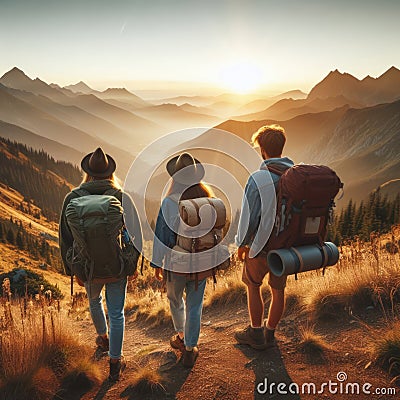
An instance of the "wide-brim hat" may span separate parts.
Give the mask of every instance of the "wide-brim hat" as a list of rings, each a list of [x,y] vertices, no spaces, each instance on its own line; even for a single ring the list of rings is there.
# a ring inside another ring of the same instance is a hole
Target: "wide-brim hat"
[[[201,181],[205,174],[204,166],[201,163],[201,162],[188,153],[183,153],[176,156],[169,160],[166,166],[167,171],[172,178],[179,183],[187,185],[191,185],[197,183]]]
[[[81,167],[84,172],[91,176],[99,178],[106,178],[112,175],[116,168],[116,163],[114,159],[109,155],[104,153],[104,151],[99,147],[93,152],[88,154],[82,159],[81,163]]]

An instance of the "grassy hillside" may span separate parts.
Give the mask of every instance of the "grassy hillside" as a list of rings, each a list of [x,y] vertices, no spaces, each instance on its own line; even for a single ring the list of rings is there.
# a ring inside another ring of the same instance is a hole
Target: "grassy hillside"
[[[44,216],[52,220],[57,220],[62,203],[65,196],[73,187],[78,185],[81,179],[81,174],[78,168],[69,163],[55,160],[46,153],[42,151],[33,150],[25,145],[0,138],[0,174],[2,183],[15,189],[23,195],[26,201],[35,203],[42,211]]]

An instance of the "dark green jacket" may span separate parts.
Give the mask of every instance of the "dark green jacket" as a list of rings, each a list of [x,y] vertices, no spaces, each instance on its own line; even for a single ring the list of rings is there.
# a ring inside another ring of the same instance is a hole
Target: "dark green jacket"
[[[140,222],[138,215],[131,198],[128,194],[120,190],[115,195],[115,197],[122,202],[124,209],[124,220],[129,229],[129,233],[133,236],[133,242],[136,248],[140,252],[142,252],[142,234]],[[68,249],[72,246],[73,240],[72,234],[67,223],[65,214],[66,208],[72,199],[79,197],[80,196],[72,191],[65,197],[60,218],[59,227],[59,243],[65,271],[66,275],[72,275],[66,259],[66,254]],[[113,189],[117,189],[110,180],[97,180],[81,184],[79,187],[86,190],[92,194],[102,194],[108,190]]]

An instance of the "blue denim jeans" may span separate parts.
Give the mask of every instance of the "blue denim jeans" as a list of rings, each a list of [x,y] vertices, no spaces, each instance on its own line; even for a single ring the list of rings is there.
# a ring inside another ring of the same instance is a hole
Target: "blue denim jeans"
[[[89,298],[89,306],[92,319],[98,335],[102,335],[106,334],[108,330],[105,312],[103,305],[102,289],[105,285],[105,293],[109,322],[109,339],[110,343],[109,354],[110,358],[119,359],[122,354],[122,347],[124,335],[124,329],[125,321],[124,310],[127,282],[126,278],[118,281],[104,284],[96,283],[91,283],[89,288],[88,282],[84,284]]]
[[[167,292],[167,296],[169,300],[174,327],[176,332],[184,332],[184,340],[185,346],[193,347],[197,346],[200,332],[200,328],[203,305],[205,287],[206,285],[206,279],[198,281],[198,287],[196,291],[195,286],[195,280],[187,280],[186,276],[174,274],[171,271],[166,281]],[[184,290],[186,291],[186,305],[182,298]]]

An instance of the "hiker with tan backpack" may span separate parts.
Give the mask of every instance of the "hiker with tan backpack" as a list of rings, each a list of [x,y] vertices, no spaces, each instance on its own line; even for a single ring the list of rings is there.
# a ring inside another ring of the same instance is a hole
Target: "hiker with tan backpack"
[[[109,379],[117,382],[126,364],[122,355],[122,351],[125,323],[124,310],[127,282],[136,278],[137,263],[142,247],[142,234],[138,215],[131,199],[119,186],[115,174],[116,164],[113,158],[99,148],[95,151],[85,156],[80,165],[85,174],[83,181],[79,187],[72,190],[65,198],[60,218],[59,231],[60,248],[66,274],[71,276],[71,296],[73,292],[73,277],[75,276],[78,283],[85,287],[89,300],[89,309],[97,334],[96,342],[98,350],[109,353]],[[108,326],[104,310],[102,292],[104,286],[109,322]],[[128,221],[134,232],[128,232],[123,221]]]
[[[194,365],[199,353],[198,345],[205,287],[207,278],[215,275],[215,271],[219,268],[226,268],[229,264],[229,253],[227,247],[220,245],[222,237],[222,228],[225,224],[226,216],[225,207],[221,200],[213,197],[212,191],[202,180],[205,173],[203,165],[189,153],[182,153],[168,161],[166,168],[172,178],[169,189],[161,205],[156,223],[151,266],[155,268],[155,277],[165,282],[174,327],[176,333],[170,340],[171,346],[182,353],[184,366],[190,368]],[[182,298],[186,291],[186,300]]]
[[[259,350],[265,349],[275,343],[275,330],[282,316],[285,305],[285,288],[288,274],[296,274],[308,270],[336,264],[339,255],[336,246],[332,243],[325,243],[326,228],[334,206],[334,198],[343,185],[335,172],[325,166],[301,164],[294,166],[293,161],[286,157],[281,157],[286,140],[284,129],[276,125],[262,127],[252,136],[252,143],[260,147],[263,162],[259,170],[250,175],[245,190],[237,235],[235,239],[238,249],[238,258],[244,262],[242,278],[247,287],[247,295],[250,325],[234,334],[238,344],[245,344]],[[271,299],[267,320],[264,325],[264,303],[260,288],[267,273],[271,294]]]

